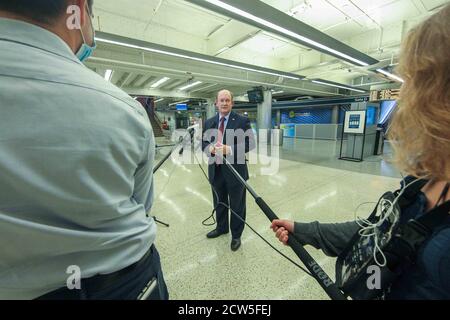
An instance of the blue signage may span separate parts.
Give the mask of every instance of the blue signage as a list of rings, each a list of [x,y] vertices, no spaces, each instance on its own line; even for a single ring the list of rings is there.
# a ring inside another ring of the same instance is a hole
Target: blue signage
[[[349,122],[349,128],[352,129],[358,129],[360,126],[360,122],[361,116],[359,115],[350,115]]]

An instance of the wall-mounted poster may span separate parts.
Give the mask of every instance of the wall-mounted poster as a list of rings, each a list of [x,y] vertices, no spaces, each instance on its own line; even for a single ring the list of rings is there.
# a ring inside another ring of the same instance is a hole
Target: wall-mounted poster
[[[366,112],[365,110],[363,111],[346,111],[345,116],[344,129],[344,133],[363,134],[365,129],[366,119]]]
[[[284,136],[285,137],[295,137],[295,124],[289,123],[285,124],[281,124],[280,127],[282,130],[283,128]]]

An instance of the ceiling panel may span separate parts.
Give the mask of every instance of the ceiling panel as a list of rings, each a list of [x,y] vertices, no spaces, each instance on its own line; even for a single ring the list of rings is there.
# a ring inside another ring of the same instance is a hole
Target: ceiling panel
[[[161,5],[159,5],[160,0],[134,0],[131,2],[128,0],[96,0],[94,3],[94,14],[100,17],[101,25],[108,26],[111,15],[135,22],[129,25],[121,22],[121,28],[130,30],[122,30],[122,34],[133,34],[147,32],[151,34],[152,30],[152,26],[164,27],[171,30],[175,30],[192,35],[205,38],[211,30],[228,20],[214,15],[207,14],[191,6],[186,6],[184,2],[169,0],[161,1]],[[196,24],[191,22],[196,20]]]
[[[226,18],[220,18],[215,15],[207,14],[196,7],[188,6],[185,2],[175,1],[163,1],[159,14],[155,17],[155,21],[172,27],[180,31],[205,38],[214,30],[228,21]]]
[[[132,75],[132,73],[128,72],[124,72],[121,76],[119,80],[116,83],[117,86],[122,87],[128,82]]]
[[[350,38],[362,33],[366,32],[370,30],[360,23],[353,20],[348,21],[348,22],[335,25],[321,31],[335,38],[340,41],[344,42]]]
[[[159,87],[162,89],[166,90],[170,90],[174,89],[174,88],[179,86],[180,84],[184,82],[184,80],[180,79],[171,79],[171,80],[167,82],[161,86]]]
[[[425,8],[429,11],[439,7],[449,2],[447,1],[449,0],[421,0],[422,3]]]
[[[298,12],[294,17],[303,22],[314,27],[315,28],[321,30],[337,24],[342,23],[346,21],[346,16],[332,5],[328,2],[323,0],[317,1],[310,1],[308,6],[304,9]]]
[[[182,0],[95,0],[95,14],[101,16],[103,27],[119,34],[183,49],[205,53],[211,47],[211,54],[226,46],[235,44],[246,35],[253,33],[258,29],[245,29],[242,23],[229,22],[229,18],[201,8]],[[402,33],[402,21],[407,21],[407,28],[413,20],[419,22],[426,17],[425,12],[450,1],[449,0],[268,0],[262,1],[284,12],[295,8],[295,17],[303,22],[363,51],[376,48],[381,43],[387,57],[391,57],[389,52],[394,52],[397,59],[398,44]],[[261,32],[220,55],[220,57],[281,70],[292,67],[291,59],[300,62],[298,68],[308,68],[307,74],[321,74],[321,78],[338,81],[361,75],[355,70],[351,72],[342,69],[343,64],[339,63],[332,69],[323,69],[318,64],[332,59],[309,49],[304,51],[298,46],[263,32]],[[188,75],[180,74],[180,70],[190,71],[198,68],[199,74],[205,75],[202,84],[191,89],[193,93],[214,93],[222,87],[227,87],[227,76],[239,78],[241,75],[235,70],[224,69],[220,76],[215,78],[207,75],[214,75],[217,68],[209,65],[200,68],[196,63],[187,63],[178,59],[176,72],[168,75],[172,79],[157,89],[164,91],[174,90],[187,82]],[[114,71],[111,82],[121,86],[148,87],[163,76],[164,71],[123,69]],[[151,59],[155,59],[162,68],[174,68],[172,60],[160,55],[152,55]],[[128,54],[117,57],[132,63],[141,63],[141,59],[136,57],[139,53],[135,52]],[[385,28],[382,42],[378,31],[379,23]],[[240,85],[235,88],[244,92],[251,84]],[[208,40],[208,35],[222,25],[224,26]],[[100,75],[106,69],[103,64],[96,68]],[[210,87],[215,81],[219,82],[216,86]],[[108,52],[104,57],[111,58]],[[373,57],[378,57],[377,53],[373,53]],[[95,25],[99,25],[96,17]]]
[[[392,2],[386,5],[380,6],[370,11],[371,16],[375,17],[379,23],[383,26],[391,25],[391,24],[399,22],[413,18],[421,14],[421,12],[418,7],[415,6],[412,1],[408,0],[398,1]]]
[[[151,83],[155,82],[158,78],[154,76],[150,75],[151,76],[146,75],[148,76],[143,77],[141,81],[137,83],[136,82],[136,86],[142,87],[146,88],[150,86]]]
[[[354,4],[363,10],[367,12],[369,12],[377,8],[384,7],[384,6],[400,2],[411,2],[411,0],[351,0]],[[345,1],[350,2],[349,0],[345,0]],[[389,12],[385,12],[386,15]]]
[[[116,13],[128,17],[145,21],[152,14],[154,9],[158,6],[159,0],[133,0],[133,5],[130,5],[130,1],[124,0],[94,0],[94,14],[99,14],[98,10]]]
[[[129,87],[133,87],[137,86],[136,83],[142,79],[143,75],[142,74],[138,74],[136,75],[135,75],[129,83],[128,85]]]
[[[271,54],[277,49],[282,48],[287,46],[286,43],[273,38],[265,34],[261,33],[257,35],[239,45],[239,48],[254,51],[258,53]]]
[[[121,79],[124,73],[124,72],[117,70],[113,70],[112,78],[111,79],[111,83],[116,84],[117,84],[120,79]]]

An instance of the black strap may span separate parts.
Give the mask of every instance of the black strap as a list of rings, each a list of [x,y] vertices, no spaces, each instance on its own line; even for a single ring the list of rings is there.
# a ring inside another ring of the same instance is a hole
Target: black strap
[[[441,194],[437,202],[436,203],[435,207],[438,207],[439,203],[440,205],[441,200],[445,200],[447,194],[450,186],[450,183],[447,183],[445,187],[441,193]],[[444,202],[445,204],[445,201]]]
[[[434,208],[416,220],[416,221],[424,226],[431,231],[436,227],[444,222],[445,218],[446,218],[450,217],[450,200]]]
[[[416,198],[419,193],[424,186],[429,182],[429,180],[425,180],[423,179],[418,181],[412,182],[417,178],[410,176],[409,176],[404,179],[404,184],[406,184],[402,187],[404,188],[408,185],[409,185],[404,191],[397,202],[402,209],[408,206],[413,202],[416,201]],[[395,192],[396,196],[397,195],[401,192],[401,189]]]
[[[419,218],[410,220],[405,224],[399,227],[396,234],[389,245],[387,247],[385,252],[388,262],[388,266],[391,270],[395,270],[395,268],[405,261],[413,262],[420,247],[431,235],[435,229],[443,224],[445,220],[450,218],[450,201],[447,201],[426,213]],[[446,187],[443,192],[444,196],[447,194],[448,188]],[[438,203],[442,200],[442,194],[438,201]]]
[[[443,204],[429,211],[419,218],[410,220],[404,225],[399,228],[399,232],[393,240],[392,246],[387,249],[391,253],[393,253],[396,258],[392,258],[388,266],[392,269],[404,259],[409,259],[409,261],[413,261],[419,247],[428,239],[435,229],[444,223],[446,219],[450,218],[450,201],[448,201]]]

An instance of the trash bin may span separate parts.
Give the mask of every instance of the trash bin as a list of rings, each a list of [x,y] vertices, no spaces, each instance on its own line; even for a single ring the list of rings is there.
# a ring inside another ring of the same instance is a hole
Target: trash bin
[[[272,129],[271,134],[271,139],[272,145],[281,146],[283,145],[283,137],[284,133],[283,129]]]

